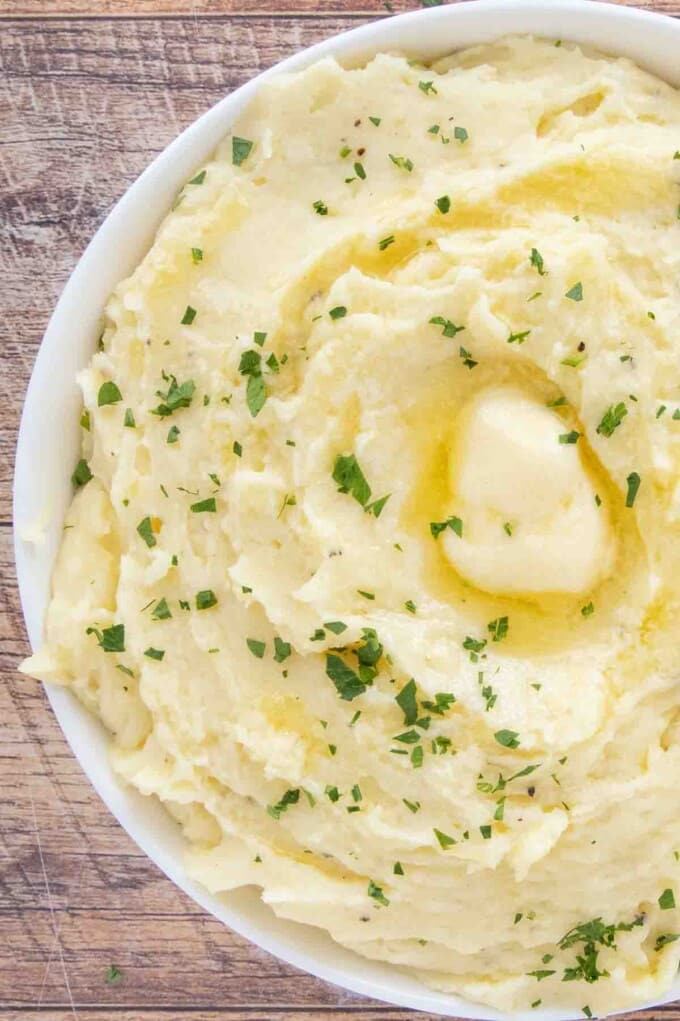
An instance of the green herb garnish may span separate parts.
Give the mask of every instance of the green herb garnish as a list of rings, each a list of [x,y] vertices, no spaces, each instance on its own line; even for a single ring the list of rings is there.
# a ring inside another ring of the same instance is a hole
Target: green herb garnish
[[[232,165],[239,166],[247,159],[254,145],[252,141],[235,136],[232,136]]]
[[[122,400],[122,393],[114,381],[107,381],[100,386],[98,393],[98,407],[116,404]]]

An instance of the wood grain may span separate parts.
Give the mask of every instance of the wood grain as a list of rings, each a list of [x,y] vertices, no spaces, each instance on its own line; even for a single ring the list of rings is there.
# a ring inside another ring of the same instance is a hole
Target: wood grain
[[[251,16],[276,15],[320,18],[328,14],[341,14],[349,18],[385,16],[389,10],[382,0],[284,0],[4,0],[0,10],[7,15],[37,16],[41,18],[64,15],[93,17],[112,16],[184,15],[192,18],[201,15],[234,15]],[[680,14],[680,0],[650,0],[644,3],[631,0],[613,0],[611,1],[674,15]],[[395,12],[416,9],[420,4],[411,0],[393,0],[392,6]]]
[[[27,650],[13,570],[11,527],[11,473],[21,403],[38,343],[60,291],[88,241],[108,210],[147,164],[181,130],[221,96],[282,57],[331,34],[387,12],[378,0],[0,0],[0,221],[4,227],[0,256],[0,315],[3,367],[0,379],[0,697],[0,1021],[255,1021],[369,1021],[406,1021],[414,1014],[362,1000],[297,971],[250,945],[203,912],[161,875],[113,820],[86,781],[64,741],[40,687],[16,674],[15,667]],[[680,1005],[638,1015],[647,1020],[680,1021]],[[641,5],[680,15],[680,0],[657,0]],[[120,982],[110,986],[104,978],[111,963],[121,968]],[[395,11],[417,7],[415,0],[394,0]]]

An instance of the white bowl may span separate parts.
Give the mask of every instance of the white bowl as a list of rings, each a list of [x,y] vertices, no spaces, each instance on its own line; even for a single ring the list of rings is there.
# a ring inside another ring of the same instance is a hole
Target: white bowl
[[[64,515],[71,498],[70,475],[79,454],[80,394],[74,379],[94,351],[102,308],[114,286],[134,268],[150,246],[157,227],[181,185],[204,162],[261,83],[274,74],[301,69],[329,54],[346,63],[356,63],[380,50],[398,50],[429,59],[510,33],[529,33],[575,41],[626,57],[680,87],[680,20],[588,0],[479,0],[386,18],[329,39],[287,59],[222,100],[179,136],[136,181],[100,227],[66,286],[45,333],[26,396],[17,449],[14,494],[15,556],[22,606],[32,647],[39,646],[54,559],[59,545]],[[182,865],[183,837],[160,804],[119,783],[109,766],[107,732],[67,690],[47,685],[48,698],[70,746],[96,790],[123,827],[152,860],[197,903],[245,937],[289,963],[354,992],[396,1004],[448,1016],[502,1019],[508,1015],[432,990],[389,965],[372,962],[338,946],[321,930],[276,918],[254,887],[215,897],[184,876]],[[513,1014],[514,1021],[560,1021],[583,1014],[538,1009]],[[680,998],[678,980],[662,1003]]]

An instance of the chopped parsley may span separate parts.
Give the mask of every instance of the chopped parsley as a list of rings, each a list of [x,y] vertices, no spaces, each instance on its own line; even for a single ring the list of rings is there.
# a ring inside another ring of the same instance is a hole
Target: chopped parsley
[[[430,522],[430,529],[432,537],[436,540],[440,534],[449,528],[460,538],[462,538],[463,530],[463,520],[456,516],[453,516],[442,522]]]
[[[187,305],[181,320],[181,325],[191,325],[194,321],[198,312],[191,305]]]
[[[501,616],[488,623],[487,629],[492,635],[492,642],[500,642],[507,636],[509,629],[509,618],[506,616]]]
[[[279,663],[285,661],[291,654],[291,644],[282,640],[279,636],[274,637],[274,660]]]
[[[438,92],[432,80],[428,81],[419,81],[418,87],[423,93],[436,95]]]
[[[446,214],[450,211],[451,205],[451,201],[449,195],[444,195],[436,199],[434,203],[437,208],[441,214]]]
[[[257,658],[262,659],[266,649],[266,642],[259,640],[250,638],[246,638],[246,643],[252,654]]]
[[[469,136],[467,130],[463,127],[457,125],[454,129],[454,137],[463,144],[468,140]]]
[[[477,361],[473,359],[470,352],[462,346],[460,346],[459,351],[459,355],[461,358],[464,366],[471,370],[478,365]]]
[[[654,948],[656,952],[660,951],[664,947],[680,939],[680,934],[669,933],[660,935],[657,937]]]
[[[335,462],[332,475],[333,480],[338,484],[338,492],[351,495],[364,509],[367,513],[371,513],[378,519],[390,495],[390,493],[369,504],[371,489],[354,454],[348,455],[338,455]]]
[[[627,477],[627,491],[625,505],[628,508],[632,508],[634,504],[641,482],[641,476],[636,472],[631,472]]]
[[[440,325],[442,328],[442,334],[446,337],[454,337],[457,333],[461,332],[466,328],[463,326],[458,326],[452,322],[452,321],[441,316],[435,316],[429,319],[429,323],[435,325]]]
[[[192,260],[195,265],[203,260],[203,253],[202,249],[196,247],[192,247],[191,250]]]
[[[578,355],[568,356],[563,359],[560,364],[565,366],[570,367],[576,368],[585,361],[587,356],[583,354]]]
[[[668,910],[676,908],[676,903],[674,895],[674,891],[670,888],[666,888],[658,899],[658,903],[661,910]]]
[[[412,677],[395,698],[395,700],[404,713],[404,722],[408,727],[416,722],[418,718],[418,709],[416,691],[416,682]]]
[[[317,200],[313,202],[313,208],[316,213],[321,216],[325,216],[328,215],[328,206],[321,200]]]
[[[83,486],[92,479],[93,475],[86,460],[80,458],[71,476],[71,480],[72,484],[75,488],[79,488]]]
[[[136,424],[133,411],[129,408],[127,408],[124,415],[124,427],[129,428],[135,428]]]
[[[434,701],[428,700],[423,700],[421,704],[425,710],[436,715],[443,716],[456,701],[456,697],[452,693],[436,692]],[[421,720],[416,720],[416,725],[427,729],[425,725],[427,721],[429,726],[429,719],[426,717]]]
[[[299,802],[300,790],[298,788],[287,790],[279,801],[273,805],[267,806],[267,812],[273,818],[278,821],[283,813],[287,811],[288,807]]]
[[[390,902],[388,898],[384,895],[382,888],[376,884],[373,880],[369,880],[367,890],[368,896],[375,900],[379,904],[383,906],[388,906]]]
[[[583,300],[583,286],[580,281],[575,284],[565,293],[565,297],[566,297],[576,302],[579,302]]]
[[[395,235],[390,235],[385,237],[378,242],[378,247],[380,251],[383,251],[395,242]]]
[[[517,732],[505,729],[501,729],[494,734],[494,737],[498,744],[509,749],[514,749],[520,746],[519,736]]]
[[[592,601],[591,601],[585,605],[581,608],[581,613],[584,618],[591,616],[594,612],[594,605]]]
[[[190,510],[195,513],[212,512],[216,512],[216,502],[214,497],[210,497],[208,498],[190,505]]]
[[[414,165],[412,161],[407,157],[395,155],[390,153],[389,158],[394,165],[410,173],[413,171]]]
[[[625,403],[620,402],[615,405],[611,405],[605,412],[597,428],[597,433],[606,437],[610,437],[613,433],[621,424],[628,413]]]
[[[148,516],[143,518],[137,526],[137,532],[149,548],[153,547],[158,543],[153,533],[151,518]]]
[[[616,949],[616,934],[620,931],[630,931],[633,927],[643,925],[643,917],[636,917],[632,923],[605,924],[600,917],[578,925],[569,930],[559,941],[558,946],[562,951],[582,943],[574,966],[565,968],[562,981],[572,981],[581,980],[592,983],[603,977],[608,976],[608,972],[599,970],[598,963],[599,949],[603,947]]]
[[[329,622],[325,622],[324,627],[329,630],[333,633],[337,635],[341,634],[347,629],[347,625],[340,621],[333,621]]]
[[[568,433],[560,434],[558,438],[558,443],[566,445],[572,445],[577,443],[579,439],[581,434],[576,430],[572,430]]]
[[[454,845],[458,842],[453,838],[442,831],[434,827],[433,832],[441,848],[445,850]]]
[[[160,390],[156,391],[156,396],[161,397],[161,403],[151,412],[161,417],[166,417],[171,415],[180,408],[186,408],[190,406],[196,389],[193,380],[188,380],[179,385],[175,376],[163,373],[164,380],[170,384],[166,393]]]
[[[217,598],[211,589],[199,591],[196,596],[196,606],[197,610],[204,610],[212,607],[216,605],[218,601]]]
[[[122,400],[122,393],[114,381],[107,381],[100,386],[98,393],[98,400],[97,402],[99,407],[116,404]]]
[[[249,376],[246,391],[246,402],[252,417],[256,417],[262,409],[266,401],[267,395],[266,385],[260,373]]]
[[[240,166],[247,158],[253,147],[254,143],[252,141],[236,136],[232,136],[232,165]]]
[[[262,376],[261,363],[261,354],[252,349],[242,352],[239,364],[239,374],[249,377],[246,389],[246,404],[253,418],[257,416],[262,409],[267,399],[267,390],[265,382]],[[266,335],[264,333],[262,343]]]
[[[381,118],[376,116],[369,116],[369,120],[375,127],[379,126],[381,122]]]
[[[472,661],[476,663],[476,659],[472,659],[472,655],[477,656],[483,651],[487,644],[487,640],[483,639],[477,640],[470,636],[466,636],[462,644],[463,649],[470,652]]]
[[[367,685],[340,657],[333,653],[327,653],[326,658],[326,674],[332,681],[341,699],[349,702],[365,692]]]
[[[170,619],[172,615],[165,597],[162,597],[156,604],[151,613],[152,619],[159,620]]]
[[[417,608],[415,604],[412,600],[407,600],[404,604],[405,609],[412,614],[414,614],[417,612]]]
[[[511,332],[507,339],[507,344],[517,343],[520,345],[525,342],[527,338],[531,333],[530,329],[520,332]]]
[[[122,623],[100,630],[90,626],[86,630],[86,635],[95,634],[99,646],[106,652],[125,652],[125,627]]]
[[[145,650],[144,655],[150,658],[155,660],[160,661],[164,658],[165,651],[150,647]]]
[[[204,183],[207,171],[204,169],[198,173],[194,178],[190,179],[188,183],[192,185],[200,185]]]
[[[546,271],[544,267],[544,260],[540,252],[534,247],[532,247],[529,260],[531,265],[535,268],[540,276],[546,275]]]

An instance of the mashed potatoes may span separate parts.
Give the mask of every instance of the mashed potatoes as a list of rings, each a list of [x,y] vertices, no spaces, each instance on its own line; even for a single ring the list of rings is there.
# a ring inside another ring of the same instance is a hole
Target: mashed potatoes
[[[455,55],[430,69],[386,54],[353,71],[326,59],[305,72],[270,81],[210,162],[187,183],[142,264],[111,296],[99,349],[82,375],[84,453],[55,575],[44,646],[23,668],[36,677],[68,685],[111,731],[114,768],[141,792],[159,797],[186,829],[189,872],[213,892],[256,883],[277,915],[321,926],[361,954],[409,969],[430,985],[506,1009],[561,1004],[595,1013],[660,996],[675,977],[680,949],[678,617],[680,602],[680,97],[673,89],[631,65],[544,41],[513,39]]]

